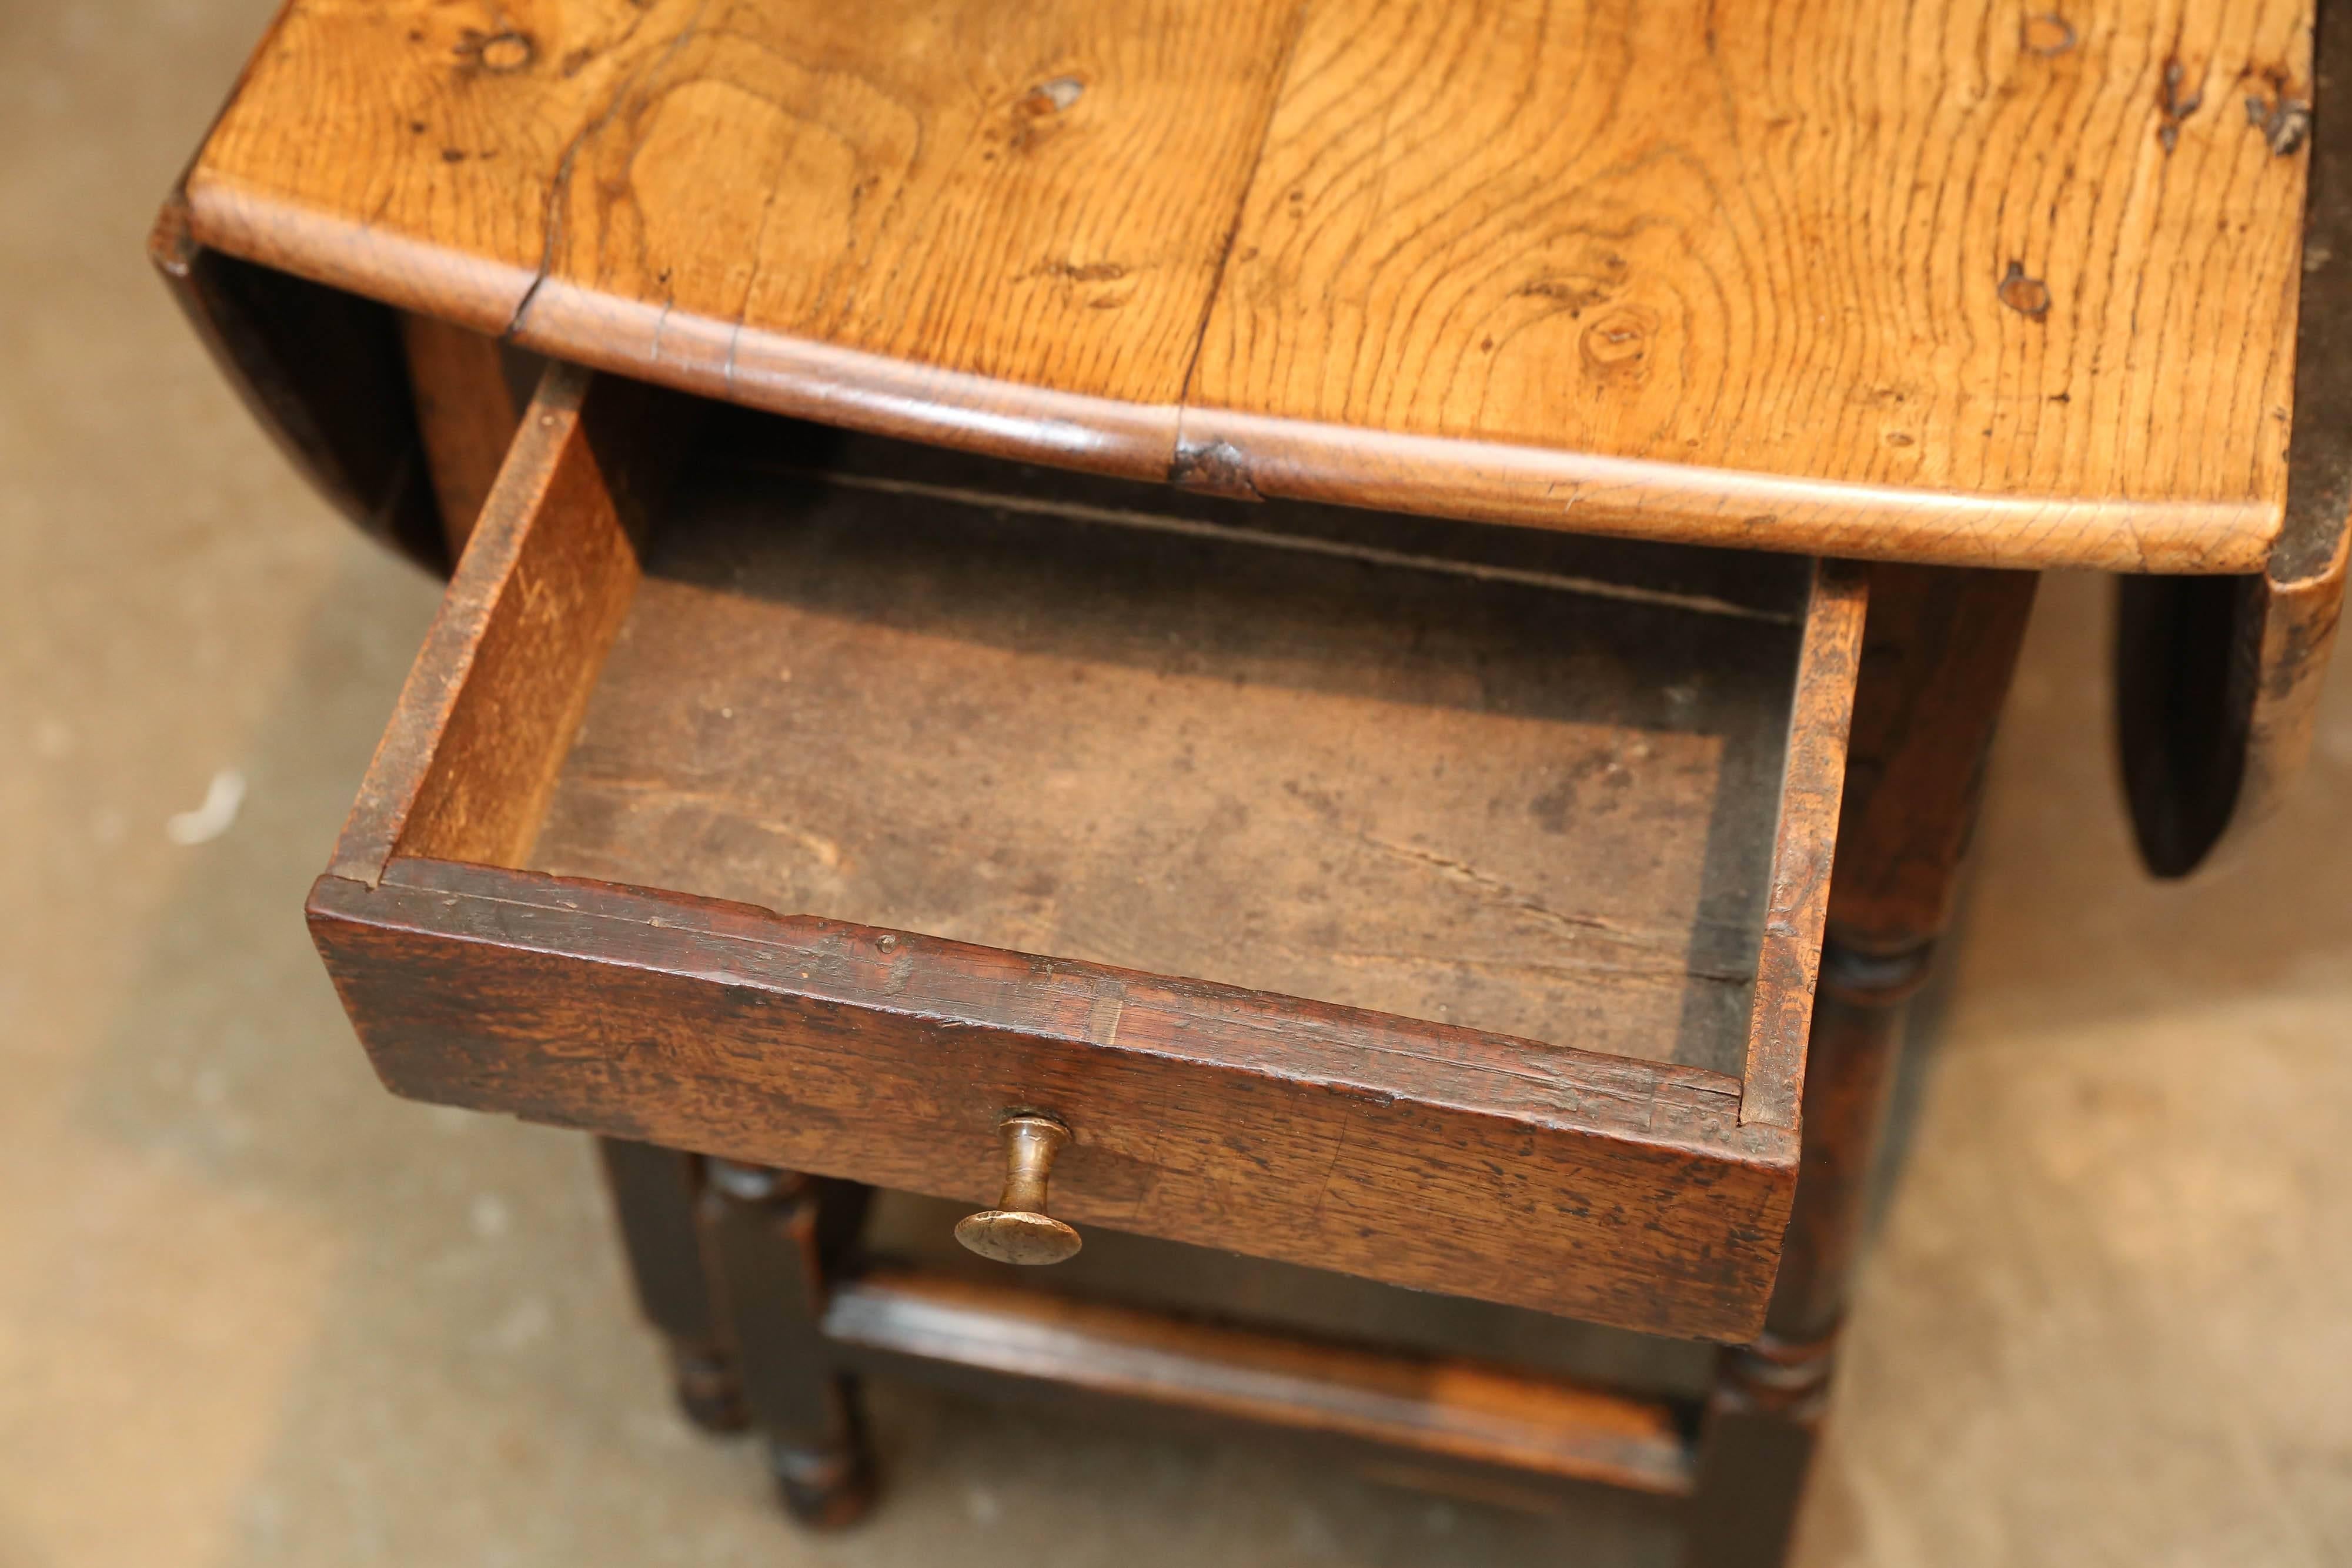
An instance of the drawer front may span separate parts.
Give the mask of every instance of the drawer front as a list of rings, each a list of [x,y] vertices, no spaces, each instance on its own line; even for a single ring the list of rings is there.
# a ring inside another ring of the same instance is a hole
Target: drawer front
[[[525,420],[310,914],[315,939],[377,1071],[403,1095],[987,1205],[1004,1178],[998,1124],[1016,1111],[1052,1114],[1073,1134],[1053,1172],[1053,1212],[1062,1218],[1670,1334],[1738,1340],[1759,1328],[1795,1185],[1799,1094],[1862,606],[1858,581],[1822,568],[1805,607],[1741,1075],[1597,1052],[1328,1003],[709,899],[690,887],[626,886],[521,869],[608,647],[625,617],[681,407],[645,390],[557,366]]]
[[[602,884],[440,862],[402,861],[375,889],[328,878],[310,904],[318,942],[382,1077],[396,1093],[988,1205],[1004,1178],[997,1124],[1017,1109],[1051,1113],[1074,1133],[1054,1170],[1054,1213],[1066,1218],[1662,1332],[1742,1333],[1746,1306],[1768,1290],[1790,1187],[1769,1133],[1744,1161],[1717,1152],[1741,1141],[1737,1100],[1712,1075],[1607,1059],[1530,1064],[1524,1043],[1302,1001]]]

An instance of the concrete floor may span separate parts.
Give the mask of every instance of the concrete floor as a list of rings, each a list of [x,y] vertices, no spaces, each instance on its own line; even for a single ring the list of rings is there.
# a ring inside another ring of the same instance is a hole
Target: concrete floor
[[[1664,1561],[1656,1521],[1606,1503],[1556,1523],[1384,1491],[1255,1447],[1047,1422],[915,1392],[877,1401],[889,1501],[862,1531],[823,1542],[793,1535],[771,1510],[751,1450],[692,1437],[671,1415],[653,1347],[633,1322],[588,1153],[578,1138],[392,1102],[373,1083],[304,938],[298,913],[432,606],[433,588],[328,516],[247,424],[141,260],[147,219],[266,20],[268,0],[0,7],[0,1566],[309,1563],[1372,1563]],[[1972,911],[1907,1082],[1908,1155],[1860,1291],[1835,1427],[1801,1531],[1805,1564],[2312,1564],[2352,1563],[2352,683],[2340,681],[2301,801],[2244,864],[2189,888],[2149,885],[2130,862],[2103,747],[2100,584],[2056,580],[2042,602],[1984,824]],[[176,843],[167,825],[232,768],[248,787],[234,825],[208,843]]]

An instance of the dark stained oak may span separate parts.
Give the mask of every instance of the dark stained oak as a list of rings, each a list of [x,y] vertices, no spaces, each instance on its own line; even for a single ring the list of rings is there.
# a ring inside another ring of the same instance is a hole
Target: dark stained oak
[[[598,1139],[600,1158],[641,1312],[668,1345],[678,1404],[691,1421],[710,1431],[739,1431],[751,1420],[733,1340],[714,1297],[696,1212],[704,1182],[704,1161],[693,1155],[624,1139]]]
[[[1399,1354],[1164,1315],[919,1271],[877,1268],[835,1287],[824,1320],[827,1338],[862,1364],[922,1376],[973,1373],[1144,1402],[1164,1408],[1548,1479],[1603,1483],[1669,1497],[1690,1488],[1690,1457],[1674,1412],[1664,1404],[1467,1359]]]
[[[969,1211],[954,1200],[887,1192],[878,1194],[863,1237],[868,1263],[947,1275],[981,1283],[1034,1287],[1064,1296],[1333,1343],[1411,1351],[1417,1355],[1509,1364],[1592,1386],[1640,1390],[1685,1405],[1706,1395],[1716,1356],[1707,1343],[1625,1333],[1542,1312],[1379,1284],[1355,1277],[1096,1228],[1079,1254],[1048,1270],[1008,1276],[1003,1267],[971,1254],[953,1238],[953,1226]]]
[[[1868,591],[1862,570],[1850,563],[1824,564],[1814,576],[1796,677],[1777,806],[1771,882],[1765,904],[1743,1079],[1741,1122],[1797,1129],[1824,925],[1832,904],[1832,853],[1847,768],[1849,729],[1862,656]]]
[[[710,1160],[699,1197],[698,1224],[738,1354],[746,1402],[766,1439],[771,1469],[782,1504],[803,1523],[831,1530],[856,1522],[871,1507],[875,1471],[855,1383],[827,1356],[821,1325],[844,1250],[856,1231],[865,1196],[854,1187],[760,1166]]]
[[[1927,975],[1929,948],[1923,945],[1887,957],[1842,949],[1832,944],[1824,950],[1807,1093],[1801,1184],[1766,1331],[1752,1343],[1723,1352],[1701,1438],[1696,1496],[1685,1557],[1686,1568],[1775,1568],[1785,1560],[1830,1394],[1841,1323],[1862,1231],[1906,1000]]]
[[[1705,1427],[1686,1563],[1690,1568],[1776,1568],[1785,1558],[1831,1389],[1839,1334],[1864,1228],[1907,1000],[1927,977],[1935,941],[1948,922],[1962,855],[1976,816],[1988,755],[2034,591],[2032,573],[1934,570],[1881,564],[1871,569],[1870,629],[1864,642],[1827,938],[1822,947],[1804,1089],[1800,1179],[1763,1335],[1722,1355]]]
[[[850,1370],[867,1364],[1245,1418],[1385,1455],[1382,1464],[1693,1494],[1695,1564],[1780,1562],[1825,1406],[1903,1008],[1944,922],[2036,568],[2129,571],[2117,645],[2128,792],[2148,863],[2176,875],[2265,810],[2301,760],[2342,597],[2352,496],[2352,213],[2332,95],[2352,68],[2352,33],[2315,37],[2314,0],[2091,0],[2062,12],[1890,0],[289,0],[157,227],[154,256],[260,418],[346,512],[424,560],[463,559],[309,916],[373,1064],[394,1091],[600,1133],[644,1300],[705,1420],[757,1415],[788,1505],[819,1524],[855,1518],[872,1489]],[[1706,1414],[1444,1357],[1386,1354],[893,1268],[845,1272],[867,1181],[971,1204],[995,1195],[1000,1124],[1041,1115],[1067,1129],[1053,1210],[1098,1226],[1655,1333],[1727,1340]],[[681,391],[867,434],[769,423],[713,446]],[[501,360],[516,348],[558,358],[517,430]],[[1776,567],[1660,541],[1784,552]]]
[[[1832,0],[1747,7],[1323,0],[831,7],[801,0],[534,0],[517,5],[291,0],[184,183],[197,242],[578,361],[828,422],[1234,493],[1307,497],[1562,528],[1935,562],[2225,573],[2262,570],[2282,528],[2311,72],[2308,0],[2095,0],[2053,24],[1992,5]]]
[[[697,899],[484,867],[398,858],[374,889],[330,874],[312,890],[311,931],[378,1072],[396,1093],[985,1205],[1003,1179],[997,1123],[1009,1109],[1042,1109],[1070,1125],[1076,1142],[1056,1162],[1055,1211],[1065,1218],[1686,1337],[1739,1338],[1759,1321],[1794,1173],[1791,1134],[1738,1122],[1738,1082],[1701,1071],[1606,1057],[1337,1007]]]
[[[1837,874],[1829,909],[1831,926],[1848,947],[1867,954],[1905,953],[1943,931],[1973,824],[1990,751],[2037,586],[2035,573],[1919,568],[1882,564],[1870,568],[1871,613],[1862,643],[1864,677],[1855,695],[1837,841]]]

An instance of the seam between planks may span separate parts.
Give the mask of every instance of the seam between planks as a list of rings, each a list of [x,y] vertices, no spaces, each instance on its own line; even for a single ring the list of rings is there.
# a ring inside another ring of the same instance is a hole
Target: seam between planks
[[[1260,174],[1278,110],[1285,99],[1307,17],[1316,0],[1298,0],[1293,9],[1289,32],[1260,120],[1247,176],[1241,182],[1206,291],[1182,376],[1176,390],[1176,423],[1167,460],[1171,476],[1183,449],[1183,414],[1192,408],[1192,389],[1207,333],[1225,286],[1231,256]]]

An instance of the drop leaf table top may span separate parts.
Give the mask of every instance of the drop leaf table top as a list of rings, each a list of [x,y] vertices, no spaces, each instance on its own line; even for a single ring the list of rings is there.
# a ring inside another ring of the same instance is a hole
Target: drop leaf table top
[[[521,4],[296,0],[270,37],[186,182],[192,227],[204,243],[613,369],[842,423],[1195,484],[1391,504],[1592,531],[1933,561],[2201,572],[2259,570],[2283,523],[2312,63],[2308,0],[2091,0],[2043,14],[2016,4],[1383,4],[1377,0],[1114,0],[842,5],[814,0],[535,0]]]

